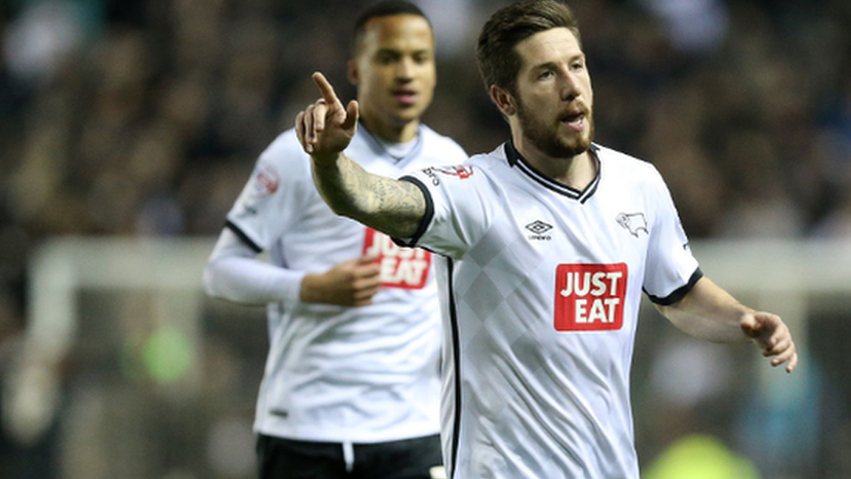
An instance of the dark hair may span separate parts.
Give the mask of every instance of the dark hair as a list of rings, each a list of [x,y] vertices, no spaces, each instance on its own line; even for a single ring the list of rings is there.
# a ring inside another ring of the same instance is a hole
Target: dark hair
[[[555,0],[526,0],[502,8],[493,14],[484,26],[479,37],[476,52],[480,73],[487,89],[494,85],[515,93],[517,76],[521,67],[521,61],[515,49],[516,44],[537,33],[555,28],[563,27],[569,29],[576,37],[581,47],[581,39],[577,21],[569,7]]]
[[[356,21],[354,26],[352,40],[352,55],[355,56],[365,33],[367,23],[374,18],[399,15],[413,15],[421,17],[431,26],[429,19],[417,5],[403,0],[383,0],[370,6],[361,12]]]

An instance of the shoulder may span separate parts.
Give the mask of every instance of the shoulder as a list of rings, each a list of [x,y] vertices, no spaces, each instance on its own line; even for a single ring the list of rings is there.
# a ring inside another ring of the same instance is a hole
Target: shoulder
[[[432,178],[435,185],[443,183],[448,186],[457,185],[463,195],[468,196],[474,191],[493,189],[499,185],[500,165],[504,165],[506,161],[493,153],[487,154],[476,154],[465,161],[447,165],[435,165],[426,169],[425,173]]]
[[[479,153],[471,156],[464,164],[489,174],[498,174],[501,172],[510,172],[512,168],[506,154],[505,143],[503,143],[491,151],[486,153]]]
[[[596,151],[595,152],[601,162],[610,174],[615,174],[619,177],[637,181],[661,182],[662,178],[659,172],[655,166],[649,162],[619,151],[596,144],[595,143]]]
[[[292,168],[298,165],[309,165],[309,157],[304,151],[293,128],[282,133],[273,140],[259,156],[258,163],[264,163],[276,168]]]
[[[501,145],[490,153],[480,153],[468,157],[464,156],[460,161],[453,163],[448,167],[434,167],[435,170],[444,172],[457,179],[464,179],[475,178],[474,183],[497,181],[496,179],[486,180],[488,178],[497,177],[511,171],[504,153],[503,145]]]
[[[461,162],[467,159],[468,156],[465,150],[454,140],[451,137],[440,134],[424,124],[420,125],[424,148],[430,152],[434,152],[450,160],[455,160],[455,162]]]
[[[265,170],[273,170],[285,174],[286,182],[292,183],[306,180],[312,183],[310,156],[304,150],[298,139],[295,129],[289,129],[278,135],[259,156],[256,167]],[[360,128],[344,152],[348,155],[363,160],[368,160],[375,156],[365,139],[365,135],[361,134]]]

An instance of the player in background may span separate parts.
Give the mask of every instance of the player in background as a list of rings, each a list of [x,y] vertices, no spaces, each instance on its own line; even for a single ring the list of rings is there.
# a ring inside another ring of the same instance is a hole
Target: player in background
[[[635,450],[629,379],[641,295],[644,291],[668,320],[687,333],[713,342],[753,341],[772,364],[793,372],[798,359],[790,331],[779,316],[745,307],[702,274],[690,250],[670,194],[658,171],[650,164],[593,142],[593,90],[573,13],[555,0],[536,0],[512,4],[496,12],[485,25],[478,40],[477,58],[489,95],[510,125],[511,138],[489,154],[477,155],[456,168],[430,167],[398,180],[371,175],[341,152],[357,129],[358,103],[343,105],[321,73],[313,74],[323,98],[296,117],[296,128],[305,150],[311,154],[316,185],[334,210],[395,237],[402,244],[423,246],[441,257],[439,275],[444,323],[443,453],[449,477],[509,479],[555,477],[607,479],[639,479],[639,466]]]
[[[311,179],[310,162],[292,130],[281,134],[260,156],[250,179],[233,207],[203,274],[208,295],[241,303],[268,304],[270,347],[257,403],[255,424],[261,478],[428,478],[430,468],[441,464],[439,434],[439,386],[440,316],[431,253],[419,249],[399,248],[386,235],[334,214],[320,198]],[[367,8],[356,22],[348,74],[356,89],[362,112],[359,129],[345,152],[361,159],[368,171],[393,176],[436,163],[462,163],[467,156],[459,145],[419,122],[431,100],[436,82],[433,29],[421,10],[408,2],[386,1]],[[255,257],[269,249],[271,265]]]

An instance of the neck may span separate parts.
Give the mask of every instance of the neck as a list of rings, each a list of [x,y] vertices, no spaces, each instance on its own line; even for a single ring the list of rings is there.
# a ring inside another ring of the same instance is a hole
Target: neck
[[[562,184],[581,191],[596,178],[597,172],[597,166],[589,149],[577,155],[568,157],[553,157],[544,152],[521,134],[516,132],[512,135],[515,148],[527,162],[542,174]]]
[[[370,115],[363,115],[360,120],[369,133],[387,142],[394,143],[404,143],[414,139],[417,134],[419,121],[415,120],[407,122],[402,125],[394,125],[383,122],[376,118]]]

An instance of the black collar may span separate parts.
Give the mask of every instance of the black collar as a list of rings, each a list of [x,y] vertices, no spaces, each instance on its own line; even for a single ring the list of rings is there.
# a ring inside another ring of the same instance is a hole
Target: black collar
[[[531,165],[517,150],[510,138],[504,145],[504,149],[508,163],[511,167],[516,167],[532,179],[548,189],[584,203],[592,196],[597,189],[600,181],[602,170],[602,165],[599,158],[599,147],[592,143],[589,149],[597,165],[597,175],[583,190],[579,190],[556,181],[540,172]]]

